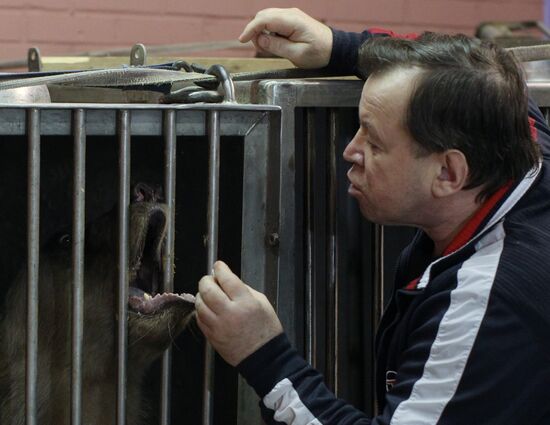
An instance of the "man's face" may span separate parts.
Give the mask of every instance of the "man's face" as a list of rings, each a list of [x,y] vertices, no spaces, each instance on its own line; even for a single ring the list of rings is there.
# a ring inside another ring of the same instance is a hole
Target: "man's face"
[[[344,152],[344,159],[352,164],[347,174],[351,184],[348,191],[358,201],[361,212],[368,219],[377,223],[413,225],[421,226],[429,210],[432,197],[432,181],[438,170],[432,155],[418,155],[418,148],[405,126],[408,103],[415,79],[419,71],[414,69],[398,69],[383,75],[369,77],[364,86],[359,107],[360,128]]]

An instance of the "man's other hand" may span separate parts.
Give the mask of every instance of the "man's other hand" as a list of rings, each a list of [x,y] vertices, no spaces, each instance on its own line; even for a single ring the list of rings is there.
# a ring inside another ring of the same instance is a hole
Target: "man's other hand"
[[[282,326],[274,310],[265,295],[249,287],[236,276],[225,263],[218,261],[214,264],[213,275],[204,276],[199,283],[199,292],[196,297],[197,324],[214,348],[230,365],[235,366],[270,340],[283,332]]]
[[[269,8],[260,11],[248,24],[238,39],[243,43],[252,40],[257,49],[288,59],[298,67],[305,68],[320,68],[326,66],[329,62],[331,54],[333,38],[331,29],[325,25],[296,8],[286,9]]]

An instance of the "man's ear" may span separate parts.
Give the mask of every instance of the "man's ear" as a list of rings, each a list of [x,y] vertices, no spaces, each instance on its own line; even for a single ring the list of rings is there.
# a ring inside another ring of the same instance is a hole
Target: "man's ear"
[[[434,197],[439,198],[451,195],[461,190],[466,186],[469,174],[469,167],[465,156],[461,151],[454,149],[450,149],[438,155],[438,166],[437,173],[433,181],[432,190]]]

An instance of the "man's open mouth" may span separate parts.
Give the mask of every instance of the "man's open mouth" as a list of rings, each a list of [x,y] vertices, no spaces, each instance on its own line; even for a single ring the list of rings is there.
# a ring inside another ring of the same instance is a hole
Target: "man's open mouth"
[[[162,283],[164,268],[164,242],[166,237],[167,223],[167,206],[164,204],[148,202],[137,202],[130,205],[130,254],[130,282],[128,304],[130,310],[142,314],[154,314],[160,312],[170,304],[181,303],[187,308],[192,308],[196,298],[192,294],[159,293]]]

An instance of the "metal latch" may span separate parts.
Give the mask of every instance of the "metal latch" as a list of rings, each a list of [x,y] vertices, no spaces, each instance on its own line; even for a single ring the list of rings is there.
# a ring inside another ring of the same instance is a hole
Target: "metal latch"
[[[190,86],[173,92],[164,96],[160,100],[161,103],[196,103],[200,102],[209,103],[219,103],[221,102],[236,103],[234,83],[230,73],[222,65],[216,64],[211,66],[207,69],[196,64],[187,64],[184,60],[176,62],[184,69],[189,72],[202,73],[213,76],[217,79],[215,84],[208,82],[207,86],[203,87],[198,85]]]

